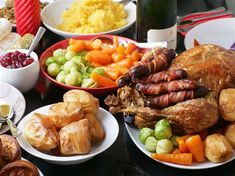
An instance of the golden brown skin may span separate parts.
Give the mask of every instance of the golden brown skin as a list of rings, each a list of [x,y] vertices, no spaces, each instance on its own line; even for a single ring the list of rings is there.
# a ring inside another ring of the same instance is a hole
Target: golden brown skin
[[[224,134],[225,136],[229,141],[233,147],[234,149],[235,147],[235,123],[230,123],[232,124],[229,124],[226,126]]]
[[[0,158],[0,168],[1,168],[5,165],[16,160],[17,160],[21,158],[21,149],[18,142],[13,136],[5,134],[1,135],[0,136],[1,145]]]
[[[10,163],[4,166],[0,171],[0,176],[38,176],[40,175],[39,172],[34,164],[28,161],[22,160],[17,160],[15,161]]]
[[[205,154],[208,159],[209,160],[214,163],[224,162],[225,161],[232,157],[233,153],[233,149],[231,145],[226,137],[220,134],[214,134],[207,136],[207,138],[205,140],[205,146],[204,151],[205,149]]]

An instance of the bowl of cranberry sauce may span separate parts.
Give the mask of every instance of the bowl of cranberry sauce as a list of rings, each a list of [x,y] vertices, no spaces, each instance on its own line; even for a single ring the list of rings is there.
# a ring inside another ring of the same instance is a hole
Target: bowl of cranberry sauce
[[[0,55],[0,65],[4,67],[9,69],[13,69],[22,68],[27,66],[33,63],[34,61],[34,59],[30,57],[28,57],[26,53],[23,53],[19,51],[11,51],[13,52],[9,52],[2,55]]]
[[[39,75],[40,70],[38,58],[37,54],[35,52],[31,52],[30,56],[27,56],[28,50],[22,49],[18,49],[16,50],[11,50],[4,52],[0,53],[0,82],[4,82],[10,84],[18,89],[22,92],[26,92],[30,90],[34,87],[37,82]]]

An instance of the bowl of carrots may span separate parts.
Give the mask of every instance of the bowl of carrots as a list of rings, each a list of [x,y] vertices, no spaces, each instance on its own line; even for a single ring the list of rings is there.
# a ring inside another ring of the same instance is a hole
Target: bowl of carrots
[[[135,41],[124,37],[113,35],[98,35],[92,36],[82,36],[63,40],[53,45],[43,52],[40,58],[40,68],[44,76],[53,83],[65,89],[80,89],[91,93],[95,96],[104,96],[115,92],[118,88],[117,83],[120,77],[126,73],[130,68],[139,61],[143,54],[144,50],[139,48],[135,45]]]

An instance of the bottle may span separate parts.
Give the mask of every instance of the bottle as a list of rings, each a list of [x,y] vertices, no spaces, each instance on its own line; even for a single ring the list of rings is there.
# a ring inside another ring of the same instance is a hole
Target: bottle
[[[136,24],[137,40],[139,42],[158,42],[167,41],[168,46],[167,47],[172,49],[176,49],[177,29],[177,0],[137,0],[137,20]]]
[[[14,0],[15,5],[15,9],[16,27],[17,33],[18,33],[22,36],[26,34],[26,33],[30,33],[34,35],[35,35],[41,24],[40,11],[40,0]]]

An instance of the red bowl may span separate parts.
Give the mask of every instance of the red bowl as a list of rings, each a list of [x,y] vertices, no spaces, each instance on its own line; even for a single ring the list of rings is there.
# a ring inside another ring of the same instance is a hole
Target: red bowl
[[[43,53],[40,58],[40,68],[44,76],[49,80],[56,85],[60,87],[68,90],[73,89],[78,89],[86,91],[94,95],[95,96],[103,96],[117,92],[118,86],[108,87],[89,88],[84,88],[77,86],[72,86],[64,84],[59,82],[48,74],[46,69],[45,62],[48,57],[52,56],[54,50],[61,48],[63,49],[67,48],[69,40],[70,39],[65,39],[53,45],[43,52]],[[88,36],[85,36],[75,37],[75,39],[85,40],[89,40],[102,36],[107,37],[112,39],[114,35],[92,35]],[[120,43],[125,42],[135,42],[135,41],[124,37],[118,36],[119,41]]]

